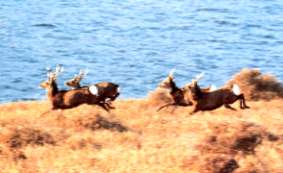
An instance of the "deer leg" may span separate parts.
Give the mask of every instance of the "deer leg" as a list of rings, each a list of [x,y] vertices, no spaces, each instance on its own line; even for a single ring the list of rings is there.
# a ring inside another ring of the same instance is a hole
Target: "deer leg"
[[[162,106],[158,109],[157,108],[157,112],[158,112],[162,109],[169,106],[174,105],[176,104],[174,103],[170,103],[166,104]]]
[[[245,99],[243,97],[242,102],[244,110],[245,109],[249,109],[250,107],[246,105]]]
[[[97,105],[101,107],[108,112],[109,112],[109,108],[107,108],[105,103],[98,103]]]
[[[101,100],[98,103],[95,103],[105,109],[105,110],[107,109],[108,110],[112,108],[110,105],[110,103],[108,103],[106,100]],[[105,108],[106,108],[106,109]]]
[[[117,93],[116,95],[110,98],[112,102],[113,101],[121,94],[119,93]]]
[[[234,98],[232,102],[231,100],[230,102],[228,100],[224,106],[227,108],[229,107],[226,107],[227,103],[229,103],[231,104],[237,101],[238,99],[239,101],[239,105],[240,109],[244,109],[243,106],[243,101],[242,103],[243,98],[243,94],[240,94],[240,95]]]
[[[115,107],[111,105],[111,102],[105,102],[105,106],[106,104],[108,108],[111,109],[115,109]]]
[[[242,98],[240,100],[241,109],[245,109],[245,105]]]
[[[242,93],[239,97],[240,101],[240,108],[242,109],[246,109],[250,108],[250,107],[246,105],[245,98],[243,94]]]
[[[196,105],[192,108],[194,109],[188,114],[192,115],[197,112],[199,111]]]
[[[246,103],[244,95],[242,97],[242,102],[245,109],[251,108],[250,107],[246,105]]]
[[[115,109],[114,105],[113,107],[112,104],[111,100],[109,100],[104,103],[108,106],[109,109]]]
[[[239,103],[240,109],[244,109],[243,106],[243,99],[242,101],[243,97],[243,94],[242,94],[238,96],[237,99],[238,101],[239,99]]]
[[[232,107],[230,107],[232,106],[228,104],[224,104],[224,107],[234,111],[236,111],[236,109]]]

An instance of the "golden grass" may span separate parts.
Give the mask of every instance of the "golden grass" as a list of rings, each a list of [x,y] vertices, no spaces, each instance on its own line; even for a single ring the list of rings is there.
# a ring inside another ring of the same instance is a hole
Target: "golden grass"
[[[96,106],[82,105],[76,108],[62,111],[51,111],[43,115],[42,114],[50,109],[49,103],[44,101],[8,103],[0,106],[0,172],[7,173],[73,173],[77,172],[85,173],[189,173],[283,173],[283,100],[274,98],[270,100],[250,101],[246,102],[252,109],[240,110],[237,102],[232,106],[239,110],[233,111],[223,108],[207,112],[200,112],[189,116],[190,107],[169,107],[157,113],[157,107],[163,104],[158,98],[169,101],[164,94],[161,98],[152,92],[149,97],[145,99],[119,100],[114,102],[115,109],[109,113]]]
[[[109,114],[96,106],[83,105],[73,109],[61,111],[53,111],[40,117],[43,112],[49,110],[48,102],[24,102],[5,104],[0,106],[1,135],[0,140],[0,164],[3,172],[30,172],[34,173],[53,172],[84,172],[151,173],[166,172],[170,173],[197,172],[223,172],[222,168],[229,163],[234,172],[283,172],[283,115],[282,100],[278,100],[254,102],[248,102],[252,109],[246,110],[231,111],[224,108],[209,112],[201,112],[194,115],[188,114],[190,108],[179,107],[172,112],[173,108],[168,108],[160,112],[155,111],[157,107],[151,105],[149,100],[120,100],[115,103],[116,109]],[[244,136],[244,146],[238,141]],[[237,168],[233,168],[231,160],[235,161]],[[122,126],[124,130],[120,131],[118,127]],[[234,147],[238,142],[240,147]],[[104,121],[99,121],[102,116]]]
[[[282,84],[274,75],[270,74],[262,74],[259,69],[242,69],[239,73],[235,74],[231,80],[226,84],[230,85],[229,84],[237,83],[243,91],[247,99],[258,100],[262,100],[262,99],[266,100],[270,100],[276,98],[283,98],[283,86]]]

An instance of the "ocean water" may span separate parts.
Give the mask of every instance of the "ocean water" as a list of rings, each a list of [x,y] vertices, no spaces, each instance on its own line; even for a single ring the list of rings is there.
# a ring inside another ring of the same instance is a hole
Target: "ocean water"
[[[0,8],[0,102],[41,99],[45,99],[45,91],[39,87],[39,83],[46,79],[46,67],[55,67],[57,63],[64,65],[64,71],[58,78],[60,88],[65,88],[62,82],[72,77],[81,69],[88,69],[89,73],[83,81],[85,85],[102,81],[111,81],[120,84],[122,89],[122,98],[138,98],[145,97],[149,91],[154,89],[172,68],[176,68],[176,79],[179,86],[189,82],[197,73],[205,72],[205,78],[201,81],[202,85],[214,84],[220,87],[234,74],[244,68],[259,68],[264,72],[270,72],[282,80],[283,76],[283,4],[281,0],[200,0],[165,0],[161,1],[151,0],[127,0],[123,1],[111,0],[11,0],[7,1],[1,0]]]

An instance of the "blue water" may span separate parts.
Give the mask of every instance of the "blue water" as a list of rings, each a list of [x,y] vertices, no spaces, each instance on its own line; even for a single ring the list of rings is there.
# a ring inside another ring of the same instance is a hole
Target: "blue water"
[[[137,97],[143,97],[163,79],[172,68],[177,68],[176,79],[179,85],[189,82],[192,77],[201,72],[206,72],[206,76],[202,81],[203,86],[213,83],[219,86],[225,83],[234,74],[244,67],[260,68],[264,72],[272,73],[282,80],[283,76],[283,0],[182,0],[165,0],[161,1],[153,0],[79,0],[0,0],[0,7],[0,102],[23,100],[44,99],[45,91],[38,87],[39,83],[46,79],[46,67],[53,67],[57,64],[64,64],[65,70],[59,78],[61,88],[64,88],[63,81],[71,77],[82,68],[89,69],[89,73],[84,82],[85,84],[103,81],[112,81],[120,84],[122,88],[122,98]]]

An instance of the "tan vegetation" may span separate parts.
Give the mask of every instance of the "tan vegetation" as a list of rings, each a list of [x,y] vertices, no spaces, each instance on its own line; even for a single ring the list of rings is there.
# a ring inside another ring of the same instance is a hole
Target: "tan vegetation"
[[[237,83],[240,87],[245,95],[246,98],[250,100],[269,100],[277,98],[283,98],[283,86],[281,82],[277,80],[275,76],[271,74],[262,74],[259,69],[244,69],[240,71],[242,72],[236,74],[226,85],[230,85],[234,83]]]
[[[41,116],[42,113],[50,109],[51,105],[47,101],[8,103],[0,106],[0,162],[1,172],[42,173],[50,172],[55,173],[91,172],[96,173],[234,173],[283,173],[283,100],[277,96],[267,100],[260,99],[256,101],[250,100],[247,104],[252,108],[245,110],[239,109],[237,104],[233,105],[238,111],[222,108],[207,112],[199,112],[190,116],[191,107],[168,107],[157,113],[157,107],[171,100],[163,90],[153,91],[147,99],[119,100],[113,103],[116,108],[109,113],[98,106],[85,104],[72,109],[62,110],[55,110]],[[272,90],[274,95],[280,94],[281,90]],[[247,98],[252,99],[251,95],[247,94]],[[252,91],[255,87],[251,87],[248,91]]]

